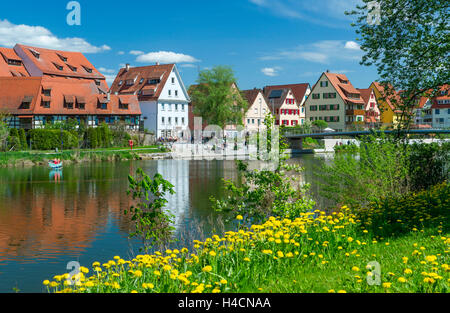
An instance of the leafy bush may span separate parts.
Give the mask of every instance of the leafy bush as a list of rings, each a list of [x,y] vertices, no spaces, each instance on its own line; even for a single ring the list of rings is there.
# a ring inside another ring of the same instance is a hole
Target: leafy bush
[[[450,173],[449,169],[450,163],[450,142],[445,142],[441,144],[436,143],[426,144],[422,144],[416,143],[410,146],[409,161],[409,176],[411,189],[415,191],[426,189],[432,186],[440,183],[450,178]]]
[[[143,170],[139,168],[136,173],[137,177],[129,176],[129,187],[128,194],[132,195],[133,199],[138,201],[136,205],[132,205],[129,210],[124,210],[124,215],[131,214],[131,218],[135,223],[135,231],[130,233],[130,237],[134,237],[138,236],[142,239],[145,252],[152,246],[150,245],[164,244],[170,241],[174,227],[171,225],[175,216],[163,210],[168,201],[164,198],[166,193],[174,194],[173,185],[164,179],[161,175],[157,173],[152,180]]]
[[[63,130],[45,129],[34,129],[29,131],[30,139],[32,143],[32,149],[37,150],[53,150],[57,148],[61,150],[61,144],[63,149],[72,149],[78,147],[78,138],[72,134],[68,131]]]
[[[348,153],[340,153],[336,154],[330,164],[325,164],[319,169],[314,170],[317,178],[317,183],[320,187],[320,191],[321,195],[333,201],[338,205],[364,205],[381,197],[386,196],[398,196],[408,191],[408,154],[403,145],[383,135],[379,137],[368,136],[361,139],[360,146],[357,150],[360,154]]]

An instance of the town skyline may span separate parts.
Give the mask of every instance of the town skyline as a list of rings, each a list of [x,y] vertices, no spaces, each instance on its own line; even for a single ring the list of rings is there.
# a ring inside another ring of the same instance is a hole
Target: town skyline
[[[360,88],[368,88],[371,82],[378,79],[375,69],[358,65],[362,55],[354,30],[350,25],[351,19],[343,13],[353,8],[358,1],[337,5],[335,0],[327,0],[313,8],[308,6],[308,1],[281,1],[248,0],[244,1],[213,2],[197,1],[193,3],[176,2],[176,10],[166,4],[149,2],[141,3],[137,11],[118,5],[106,5],[102,2],[77,1],[80,5],[80,25],[68,26],[67,17],[73,11],[66,8],[69,1],[55,4],[53,10],[49,11],[26,0],[26,4],[35,7],[19,16],[12,8],[13,4],[6,4],[0,19],[0,46],[13,47],[16,43],[58,50],[77,51],[84,53],[104,76],[110,86],[120,69],[128,63],[133,67],[151,65],[157,62],[162,64],[176,63],[187,87],[195,83],[199,70],[208,69],[218,65],[229,65],[235,72],[239,89],[261,88],[266,85],[294,83],[315,83],[320,74],[328,70],[345,74]],[[152,20],[148,19],[145,14],[152,11],[167,12],[171,14],[152,14]],[[126,20],[126,24],[118,23],[119,19]],[[149,23],[159,26],[149,28]]]

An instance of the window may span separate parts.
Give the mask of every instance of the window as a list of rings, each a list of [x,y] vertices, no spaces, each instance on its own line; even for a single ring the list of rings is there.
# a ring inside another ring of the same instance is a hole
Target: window
[[[328,87],[328,81],[321,81],[320,83],[320,87]]]
[[[161,105],[161,110],[164,111],[165,109],[165,105],[163,102]]]
[[[29,50],[35,58],[39,59],[40,57],[40,53],[33,49],[29,49]]]
[[[178,94],[178,90],[175,90],[175,95],[177,98]]]
[[[178,104],[175,104],[175,111],[178,111]]]
[[[163,125],[165,122],[165,117],[163,117],[161,119]]]
[[[58,57],[64,62],[67,62],[67,57],[61,55],[57,53]]]
[[[320,99],[320,94],[318,93],[314,94],[312,94],[312,99]]]
[[[43,89],[43,95],[46,96],[51,96],[51,89]]]
[[[175,84],[175,79],[173,76],[171,79],[171,83],[174,84]]]
[[[144,78],[141,78],[140,82],[138,83],[142,84],[144,82]]]
[[[323,96],[324,99],[332,98],[336,98],[336,93],[324,93]]]
[[[123,83],[122,79],[118,84],[118,86],[121,86]]]
[[[86,71],[86,72],[91,73],[94,71],[90,68],[83,66]]]
[[[148,84],[158,84],[160,83],[160,79],[159,79],[152,78],[148,79]]]
[[[171,122],[171,117],[168,117],[168,123],[170,126]]]
[[[255,119],[252,119],[252,124],[255,124]]]
[[[317,111],[317,105],[311,105],[310,107],[310,111]]]
[[[56,68],[61,71],[63,70],[63,66],[60,65],[56,63],[53,63]]]
[[[181,106],[182,112],[186,111],[185,110],[185,106],[183,103]]]
[[[8,59],[7,61],[8,65],[20,66],[23,63],[19,60]]]
[[[250,124],[250,119],[247,119],[247,124]]]
[[[175,125],[178,125],[178,117],[175,117]]]
[[[326,111],[327,109],[327,105],[319,105],[319,111]]]
[[[171,90],[168,90],[168,95],[171,96]]]
[[[182,125],[185,125],[185,119],[183,116],[181,119],[182,121]]]
[[[440,109],[435,109],[435,114],[438,115],[440,114]]]

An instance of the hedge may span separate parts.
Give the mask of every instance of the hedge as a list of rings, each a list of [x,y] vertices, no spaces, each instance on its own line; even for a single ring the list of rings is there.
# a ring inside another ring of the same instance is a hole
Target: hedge
[[[29,133],[32,145],[32,149],[39,150],[53,150],[57,148],[61,150],[61,140],[63,144],[63,149],[70,149],[78,147],[78,138],[69,132],[64,130],[42,129],[34,129],[29,131]]]

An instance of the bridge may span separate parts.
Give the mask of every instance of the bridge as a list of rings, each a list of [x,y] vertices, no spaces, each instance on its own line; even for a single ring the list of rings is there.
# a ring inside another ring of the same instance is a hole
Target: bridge
[[[303,134],[299,133],[294,130],[285,131],[283,135],[284,138],[288,139],[291,149],[299,150],[303,150],[303,140],[306,138],[315,138],[338,137],[358,137],[370,135],[391,134],[413,134],[418,135],[441,134],[450,134],[450,129],[445,130],[439,129],[428,129],[424,130],[390,130],[384,131],[376,130],[360,131],[338,132],[315,133],[307,134]]]

